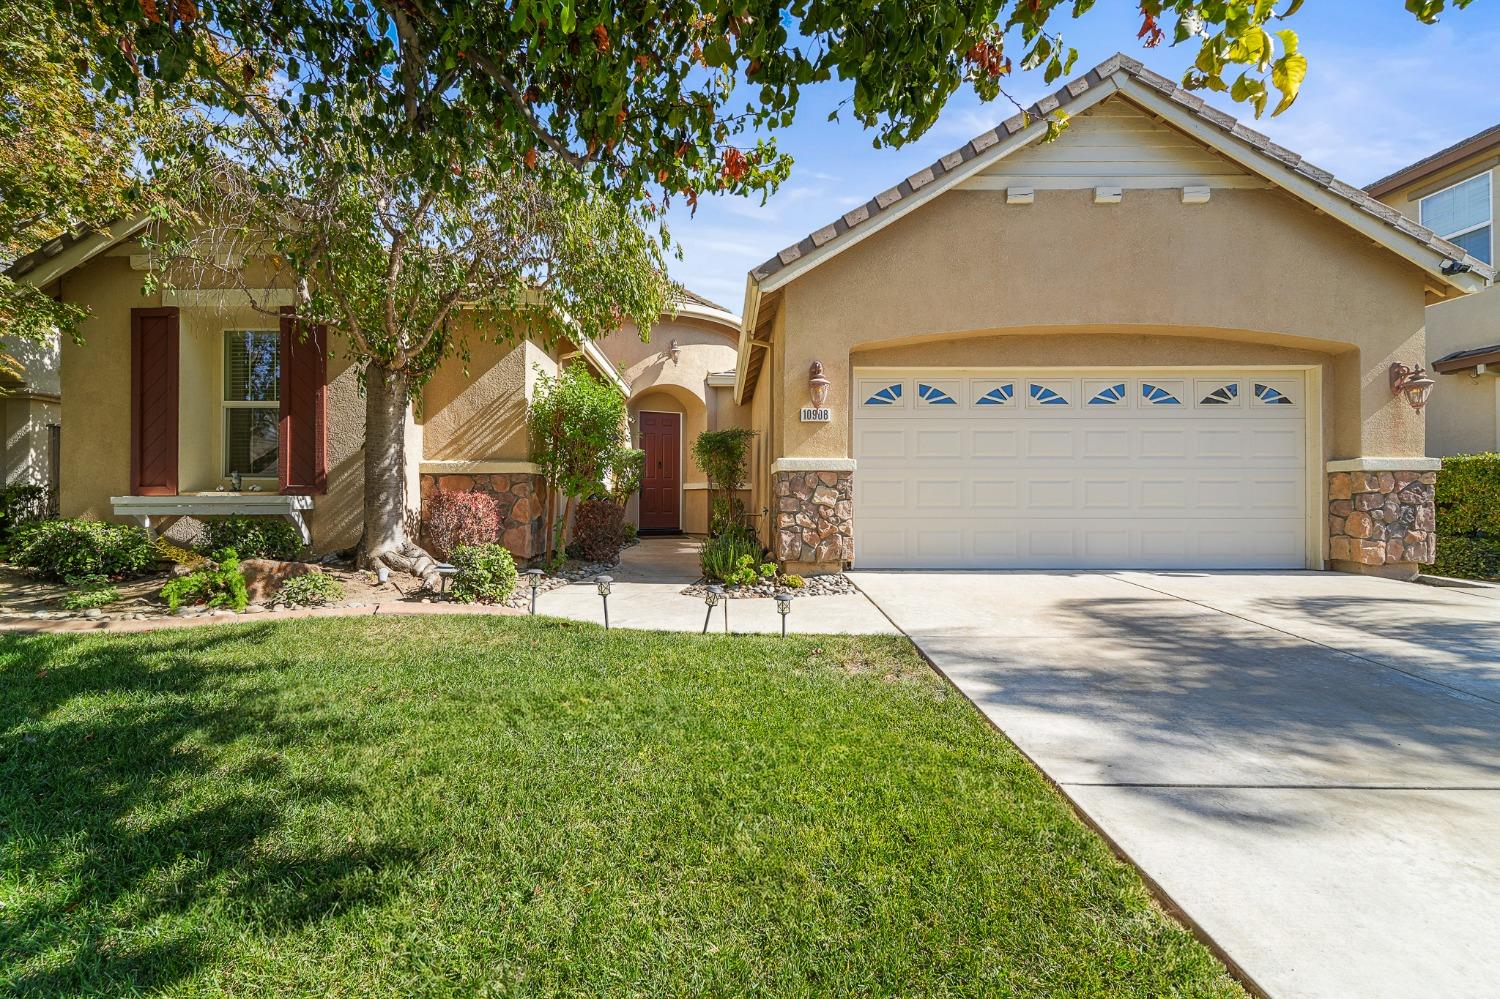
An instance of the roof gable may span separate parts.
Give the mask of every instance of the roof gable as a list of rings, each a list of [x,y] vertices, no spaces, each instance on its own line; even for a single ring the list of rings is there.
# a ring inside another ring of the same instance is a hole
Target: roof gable
[[[751,271],[745,322],[753,322],[748,300],[775,289],[941,193],[965,183],[984,187],[983,175],[1004,175],[1000,161],[1022,154],[1039,162],[1050,154],[1039,143],[1045,133],[1045,116],[1060,110],[1076,120],[1118,93],[1150,120],[1157,119],[1244,175],[1259,177],[1335,217],[1429,273],[1438,282],[1462,292],[1477,290],[1494,277],[1493,269],[1398,212],[1205,103],[1203,99],[1119,53],[1020,114],[1014,116],[777,254]],[[1451,260],[1466,265],[1459,273],[1449,273],[1444,264]],[[1068,142],[1070,127],[1053,146]]]

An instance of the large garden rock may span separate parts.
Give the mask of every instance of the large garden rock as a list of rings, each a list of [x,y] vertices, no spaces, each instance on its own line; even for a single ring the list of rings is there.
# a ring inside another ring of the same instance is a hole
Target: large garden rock
[[[320,572],[320,568],[313,563],[294,561],[282,561],[267,559],[248,559],[240,561],[240,568],[245,578],[249,603],[266,604],[286,580],[312,572]]]

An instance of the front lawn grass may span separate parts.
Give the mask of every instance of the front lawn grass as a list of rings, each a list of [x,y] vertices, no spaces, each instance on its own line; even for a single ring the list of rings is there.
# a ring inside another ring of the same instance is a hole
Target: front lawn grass
[[[906,641],[886,637],[722,638],[616,631],[545,619],[433,617],[306,620],[116,636],[0,637],[0,993],[9,996],[683,996],[692,995],[1085,996],[1242,995],[1220,963],[1153,905],[1137,874],[1117,860],[1018,753],[922,663]]]

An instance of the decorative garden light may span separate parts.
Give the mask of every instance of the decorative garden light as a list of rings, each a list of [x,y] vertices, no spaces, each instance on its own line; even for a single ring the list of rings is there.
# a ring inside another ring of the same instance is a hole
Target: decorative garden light
[[[793,594],[787,591],[781,591],[775,594],[775,599],[777,606],[777,611],[781,619],[781,637],[786,638],[787,618],[790,612]]]
[[[718,585],[711,585],[705,590],[704,599],[707,609],[702,633],[706,634],[713,610],[724,597],[723,587]],[[727,606],[726,608],[726,619],[727,617]]]
[[[530,591],[530,614],[535,615],[537,594],[545,576],[545,572],[538,568],[527,569],[528,584]]]
[[[608,602],[607,602],[613,580],[611,576],[605,575],[600,575],[595,578],[597,590],[603,601],[604,626],[609,630]]]

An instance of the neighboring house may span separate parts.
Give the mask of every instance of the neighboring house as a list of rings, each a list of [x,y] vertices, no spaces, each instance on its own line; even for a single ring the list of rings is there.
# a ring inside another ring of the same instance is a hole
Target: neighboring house
[[[755,506],[775,511],[763,537],[778,559],[801,571],[861,568],[1333,568],[1409,577],[1433,555],[1432,459],[1426,458],[1424,416],[1390,390],[1389,365],[1425,359],[1424,306],[1481,290],[1494,274],[1484,262],[1126,58],[1117,55],[1034,106],[860,205],[754,269],[748,277],[735,387],[765,448],[752,487]],[[1043,117],[1058,109],[1072,120],[1057,142],[1042,145]],[[814,361],[830,384],[825,408],[810,402]]]
[[[632,323],[598,343],[629,386],[629,409],[636,446],[647,452],[643,488],[627,509],[627,519],[638,524],[642,531],[706,533],[709,523],[709,502],[706,477],[692,456],[692,443],[702,431],[749,426],[749,409],[733,402],[733,387],[740,319],[720,305],[690,293],[653,328],[649,343],[643,341]]]
[[[3,485],[33,485],[46,489],[49,503],[55,500],[61,448],[61,408],[59,366],[60,349],[57,343],[41,344],[7,338],[0,342],[0,351],[15,361],[15,369],[0,372],[0,416],[3,420]]]
[[[1439,456],[1500,450],[1500,294],[1492,286],[1487,292],[1429,308],[1427,319],[1427,354],[1438,382],[1428,406],[1428,453]],[[1496,260],[1495,207],[1500,200],[1500,124],[1415,163],[1367,187],[1367,193],[1466,248],[1477,259],[1493,266]]]
[[[68,342],[61,348],[61,394],[69,399],[73,433],[60,468],[60,514],[71,517],[134,518],[155,528],[165,521],[233,513],[287,517],[299,525],[315,551],[325,552],[354,546],[362,535],[364,403],[358,390],[358,372],[339,343],[299,335],[290,324],[250,309],[240,291],[168,291],[142,296],[145,260],[133,237],[141,224],[125,222],[106,233],[63,240],[16,262],[10,272],[89,308],[81,345]],[[560,339],[551,347],[531,338],[501,345],[470,337],[468,361],[450,360],[434,373],[409,424],[407,443],[409,517],[417,525],[421,501],[435,490],[490,492],[499,500],[506,545],[522,558],[540,553],[544,541],[540,479],[529,459],[525,415],[540,373],[555,374],[564,363],[583,362],[629,397],[631,389],[598,344]],[[662,330],[694,344],[683,355],[700,364],[700,343],[725,344],[712,364],[732,368],[734,317],[695,301],[684,304],[681,317],[665,317]],[[691,426],[702,423],[707,386],[700,376],[695,389],[675,395]],[[654,384],[649,371],[636,374],[638,395]]]

